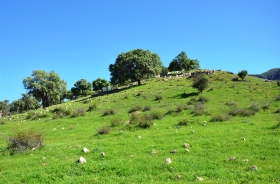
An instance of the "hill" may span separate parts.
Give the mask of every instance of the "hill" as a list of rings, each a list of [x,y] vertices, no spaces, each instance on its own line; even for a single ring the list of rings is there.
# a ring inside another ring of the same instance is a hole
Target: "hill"
[[[253,74],[249,76],[254,76],[259,78],[271,80],[280,80],[280,68],[273,68],[275,69],[268,70],[268,71],[261,74]]]
[[[280,99],[279,88],[275,82],[264,82],[259,78],[247,76],[247,82],[235,81],[230,80],[236,75],[221,71],[217,71],[209,76],[211,84],[201,95],[197,90],[192,88],[192,79],[180,77],[162,78],[156,78],[145,81],[143,85],[138,86],[128,85],[114,91],[94,97],[84,97],[58,105],[47,108],[2,118],[0,122],[0,179],[0,183],[195,183],[203,180],[207,183],[279,183],[280,173],[279,152],[280,108],[279,103]],[[17,133],[15,132],[29,130],[44,132],[44,146],[21,153],[6,149],[7,143]],[[81,157],[86,158],[86,163],[80,165],[77,161]],[[84,147],[89,149],[88,153],[83,152]],[[165,163],[168,157],[173,163]]]

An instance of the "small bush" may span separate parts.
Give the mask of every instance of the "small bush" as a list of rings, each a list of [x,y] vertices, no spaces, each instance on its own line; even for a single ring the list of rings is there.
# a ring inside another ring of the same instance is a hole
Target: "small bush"
[[[90,112],[96,109],[97,108],[96,104],[91,104],[93,105],[89,105],[88,110]]]
[[[116,111],[113,109],[106,109],[108,110],[104,110],[103,115],[103,116],[112,115],[116,114]]]
[[[236,107],[238,105],[234,102],[226,102],[225,106],[226,105],[228,106],[232,106]]]
[[[276,113],[280,113],[280,109],[278,109],[274,112]]]
[[[280,101],[280,94],[278,95],[277,95],[274,97],[275,101]]]
[[[177,106],[177,108],[176,112],[180,113],[181,112],[184,110],[184,106],[181,104]]]
[[[152,126],[153,124],[152,119],[153,121],[152,117],[146,114],[142,114],[141,116],[140,114],[141,118],[139,122],[138,121],[138,126],[142,128],[148,128]]]
[[[263,111],[265,111],[269,109],[270,103],[269,102],[265,102],[262,107]]]
[[[158,111],[153,111],[149,114],[153,120],[157,119],[158,120],[162,119],[164,115],[163,116],[162,112]]]
[[[191,97],[188,103],[188,105],[193,105],[197,102],[197,98],[195,97]]]
[[[114,118],[111,120],[111,127],[115,127],[119,126],[123,124],[122,119],[118,117]]]
[[[6,124],[4,120],[0,120],[0,125],[5,125]]]
[[[182,126],[187,126],[189,124],[189,120],[187,119],[183,119],[179,120],[179,121],[177,125]]]
[[[110,127],[106,126],[104,126],[100,128],[97,130],[97,133],[101,135],[105,134],[109,134],[110,132]]]
[[[163,99],[162,95],[156,95],[156,100],[160,101],[159,102]]]
[[[277,123],[277,124],[272,127],[272,129],[275,129],[280,128],[280,122]]]
[[[22,131],[18,131],[15,136],[9,138],[8,141],[8,145],[7,149],[12,151],[23,152],[27,150],[39,148],[39,147],[43,146],[44,136],[45,135],[41,132],[33,130],[20,130]]]
[[[150,111],[151,110],[151,106],[145,106],[143,110],[143,112]]]
[[[207,97],[203,96],[199,96],[197,100],[198,101],[204,103],[208,102],[209,100]]]
[[[197,102],[194,107],[193,113],[195,116],[199,116],[204,114],[204,104],[200,102]]]
[[[142,109],[143,108],[139,105],[136,105],[132,107],[131,108],[128,112],[131,113],[138,111],[141,111]]]
[[[72,113],[72,116],[70,117],[76,118],[74,117],[85,116],[85,112],[86,113],[84,108],[83,107],[79,107],[81,108],[76,109],[76,111]]]
[[[239,109],[235,106],[234,106],[229,110],[228,114],[232,116],[236,116],[240,114],[240,109]]]
[[[91,102],[91,100],[89,99],[87,99],[83,101],[83,104],[87,104]]]
[[[230,116],[228,115],[215,115],[215,117],[214,115],[210,121],[213,122],[222,122],[230,119]]]

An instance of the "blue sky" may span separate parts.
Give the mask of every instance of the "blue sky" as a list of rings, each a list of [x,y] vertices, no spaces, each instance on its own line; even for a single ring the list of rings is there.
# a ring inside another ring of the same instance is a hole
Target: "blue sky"
[[[159,55],[163,63],[167,67],[172,59],[182,51],[186,52],[189,58],[199,60],[201,68],[220,69],[236,73],[245,69],[251,74],[259,74],[271,69],[280,67],[280,0],[274,0],[177,0],[173,1],[169,0],[123,0],[119,1],[111,0],[57,0],[40,1],[20,0],[7,1],[3,0],[0,3],[0,101],[7,100],[11,102],[20,98],[22,93],[26,93],[22,83],[24,78],[31,75],[33,70],[55,71],[67,82],[69,90],[75,82],[83,78],[91,82],[99,77],[109,80],[110,74],[108,69],[109,65],[115,63],[118,54],[139,48],[148,50]]]

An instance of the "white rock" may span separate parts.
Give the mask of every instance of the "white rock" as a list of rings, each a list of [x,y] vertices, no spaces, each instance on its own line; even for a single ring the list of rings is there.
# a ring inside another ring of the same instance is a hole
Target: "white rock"
[[[103,153],[102,151],[101,156],[104,157],[105,155],[104,151]]]
[[[89,151],[90,150],[84,147],[83,150],[83,152],[88,153]]]
[[[188,143],[184,143],[183,147],[184,145],[184,148],[188,148],[190,145]]]
[[[256,166],[252,166],[252,170],[258,170],[258,167]]]
[[[198,182],[199,181],[203,181],[205,179],[201,177],[197,177]]]
[[[138,136],[139,139],[143,137],[142,136]]]
[[[171,164],[172,162],[170,158],[166,158],[166,162],[164,163],[168,164]]]
[[[189,152],[189,150],[187,149],[184,150],[187,152]]]
[[[86,162],[85,158],[81,157],[79,159],[79,163],[82,164],[86,163]]]

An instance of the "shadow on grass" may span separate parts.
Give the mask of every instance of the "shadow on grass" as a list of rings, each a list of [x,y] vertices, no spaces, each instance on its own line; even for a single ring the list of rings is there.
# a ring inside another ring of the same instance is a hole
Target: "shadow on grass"
[[[194,96],[196,96],[200,93],[198,92],[194,92],[190,93],[187,93],[179,94],[173,97],[176,98],[188,98]]]

